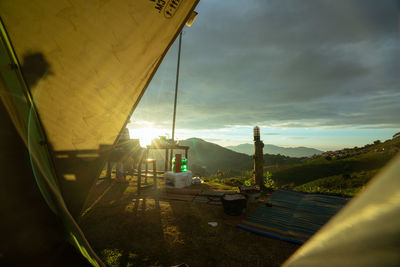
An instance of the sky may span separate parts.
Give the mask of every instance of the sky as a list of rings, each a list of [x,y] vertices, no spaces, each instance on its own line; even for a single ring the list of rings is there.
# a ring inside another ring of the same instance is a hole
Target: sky
[[[264,143],[287,147],[307,146],[323,150],[331,150],[364,145],[378,139],[383,141],[400,131],[400,64],[399,1],[393,0],[312,0],[304,1],[272,0],[221,1],[201,0],[196,10],[199,14],[192,27],[185,27],[183,34],[175,138],[180,140],[192,137],[196,137],[225,146],[252,142],[252,128],[257,124],[261,129],[261,138]],[[171,135],[178,44],[176,40],[170,49],[134,113],[128,126],[133,136],[146,134],[150,136]]]

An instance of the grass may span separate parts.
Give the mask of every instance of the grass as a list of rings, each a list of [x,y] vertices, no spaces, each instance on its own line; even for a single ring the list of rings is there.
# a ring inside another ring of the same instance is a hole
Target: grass
[[[294,190],[303,192],[336,195],[344,196],[353,197],[363,190],[365,186],[369,181],[379,170],[372,170],[368,171],[355,172],[348,175],[337,175],[319,179],[313,181],[296,187],[295,186]]]
[[[234,186],[230,184],[225,184],[223,179],[213,178],[204,178],[202,179],[206,182],[205,183],[196,185],[193,185],[189,188],[196,189],[203,189],[219,191],[238,191],[238,190],[237,186]]]
[[[354,148],[347,151],[339,152],[344,154],[349,153],[348,158],[342,158],[335,156],[329,157],[321,156],[301,164],[297,164],[289,168],[271,168],[269,171],[273,173],[273,178],[280,186],[291,183],[297,186],[311,182],[314,180],[339,175],[348,175],[351,173],[366,171],[372,171],[381,168],[400,151],[400,138],[396,138],[380,143],[378,143],[367,145],[362,148]]]
[[[358,156],[345,159],[333,160],[328,160],[321,158],[307,162],[303,164],[294,166],[294,167],[273,173],[274,180],[280,185],[292,183],[297,186],[310,182],[314,180],[327,177],[363,171],[371,171],[382,167],[394,156],[390,154],[373,153],[369,153]]]
[[[121,184],[113,183],[104,194],[104,181],[100,182],[93,191],[88,206],[102,195],[100,200],[80,218],[80,224],[92,246],[105,263],[110,266],[169,266],[186,262],[189,266],[279,266],[297,249],[298,245],[254,234],[234,227],[242,218],[224,214],[222,207],[185,201],[162,201],[157,198],[152,189],[143,190],[141,194],[137,194],[135,181],[131,180],[129,184]],[[235,187],[212,182],[190,187],[195,189],[218,190],[230,190]],[[207,222],[218,222],[218,227],[209,226]]]

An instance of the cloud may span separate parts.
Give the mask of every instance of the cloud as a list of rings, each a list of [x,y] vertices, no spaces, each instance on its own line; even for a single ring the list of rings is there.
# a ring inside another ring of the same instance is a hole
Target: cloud
[[[261,135],[265,136],[263,135],[268,136],[272,136],[281,135],[281,133],[264,133]]]
[[[193,26],[184,31],[177,115],[177,127],[190,129],[221,128],[231,125],[285,125],[289,127],[350,127],[358,125],[400,127],[400,94],[399,90],[400,54],[397,7],[394,1],[357,0],[347,1],[286,1],[282,0],[268,1],[212,1],[202,0],[198,6],[199,15]],[[137,119],[152,121],[164,127],[171,127],[176,68],[176,43],[171,49],[134,114]]]
[[[302,140],[307,139],[310,137],[300,136],[292,136],[283,138],[285,140]]]

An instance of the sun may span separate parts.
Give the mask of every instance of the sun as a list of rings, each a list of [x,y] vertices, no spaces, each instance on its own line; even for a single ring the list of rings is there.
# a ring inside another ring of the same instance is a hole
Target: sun
[[[151,144],[152,140],[164,134],[165,136],[165,132],[161,129],[149,127],[147,128],[143,128],[129,129],[130,137],[132,139],[139,139],[141,147],[145,147]]]

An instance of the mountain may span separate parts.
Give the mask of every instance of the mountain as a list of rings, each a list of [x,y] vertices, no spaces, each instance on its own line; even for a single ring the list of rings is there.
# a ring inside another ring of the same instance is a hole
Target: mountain
[[[249,155],[253,155],[254,153],[254,146],[253,144],[249,144],[245,143],[247,144],[242,144],[235,146],[226,146],[226,148],[236,152],[243,153]]]
[[[211,175],[215,175],[218,170],[224,171],[225,176],[240,176],[242,172],[253,169],[253,160],[252,156],[242,153],[236,152],[216,144],[197,138],[190,138],[185,140],[179,141],[178,145],[189,146],[188,155],[188,168],[193,171],[194,175],[206,176]],[[297,164],[304,162],[305,158],[298,158],[281,155],[274,155],[264,154],[264,166],[274,166],[276,167]],[[164,165],[165,152],[161,150],[151,150],[149,156],[149,157],[157,160],[157,164],[161,170]],[[182,151],[174,150],[174,153],[185,153]]]
[[[225,171],[230,170],[234,172],[239,172],[243,170],[247,170],[252,168],[253,161],[251,156],[233,151],[213,143],[207,142],[201,139],[197,138],[191,138],[181,141],[179,141],[179,145],[189,146],[190,147],[188,156],[189,168],[204,168],[207,174],[215,174],[219,170]]]
[[[302,191],[329,193],[351,196],[360,190],[368,182],[370,178],[392,158],[400,152],[400,136],[395,136],[392,140],[388,140],[384,142],[377,140],[372,144],[368,144],[363,147],[348,148],[336,151],[330,151],[310,157],[292,157],[281,155],[276,155],[264,154],[264,163],[265,171],[271,172],[273,178],[277,185],[282,186],[289,186]],[[253,161],[252,156],[230,150],[224,147],[203,140],[198,138],[192,138],[178,142],[180,145],[190,146],[188,158],[189,169],[193,171],[194,175],[207,176],[214,176],[218,170],[224,171],[224,177],[236,177],[245,175],[243,171],[250,170],[253,168]],[[161,150],[154,150],[150,157],[155,157],[162,167],[164,161],[163,156],[165,152]],[[180,151],[174,151],[176,154]]]
[[[320,154],[324,152],[313,148],[301,147],[289,148],[281,147],[270,144],[266,144],[264,147],[263,151],[265,154],[269,154],[276,155],[278,154],[291,157],[308,157],[316,154]],[[227,146],[226,148],[236,152],[243,153],[249,155],[253,155],[254,153],[254,145],[252,144],[239,144],[241,145],[233,146]]]

